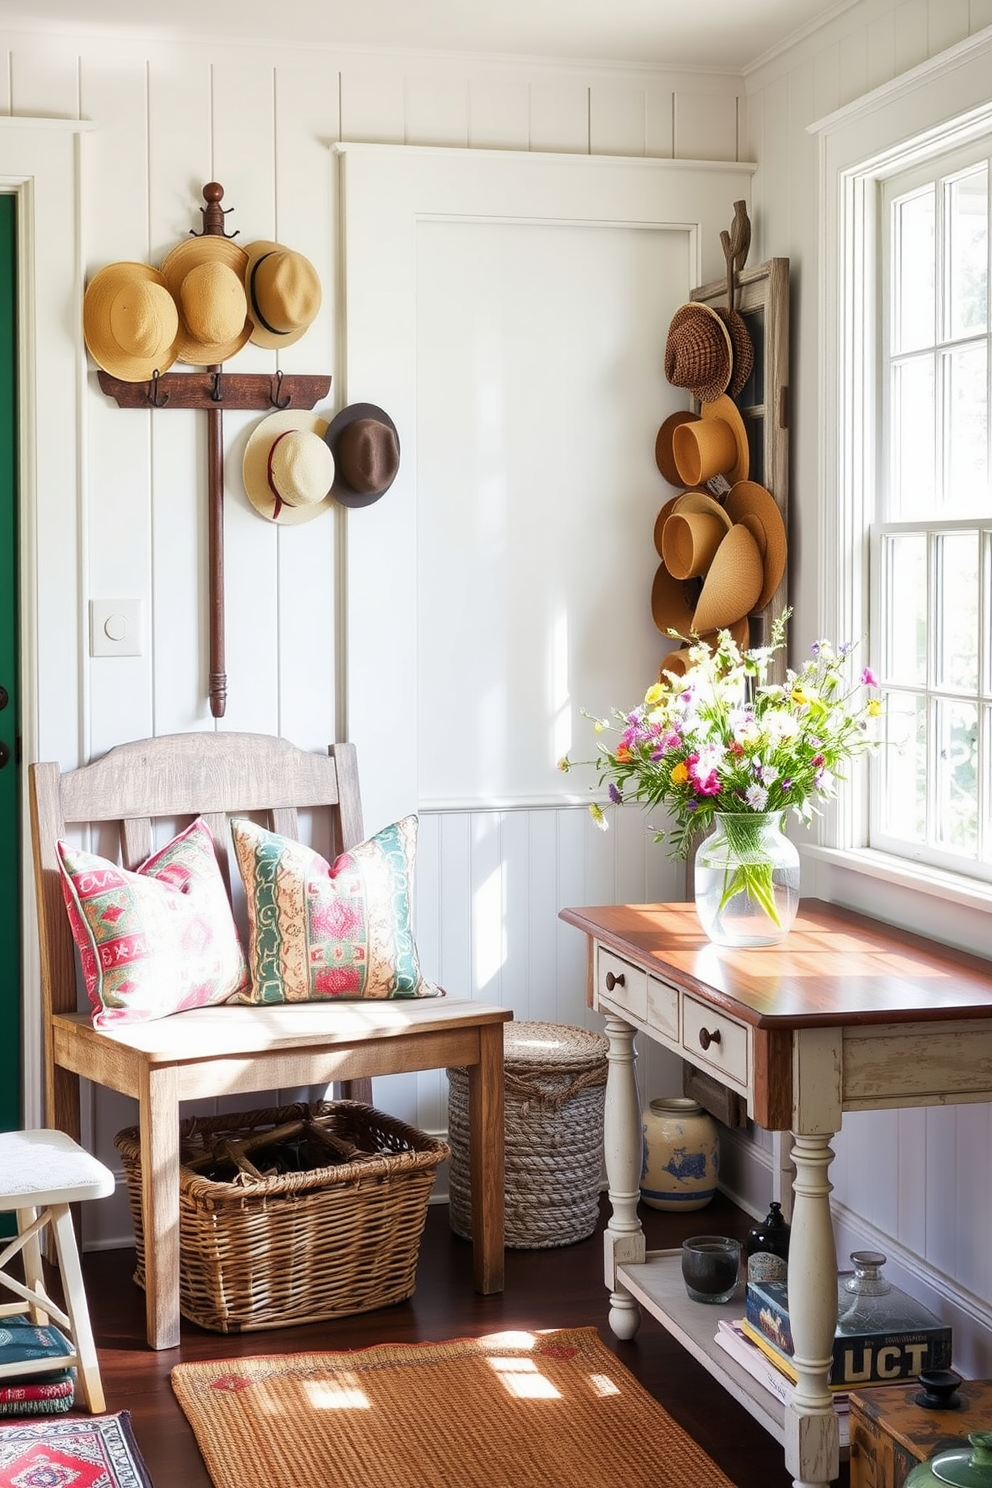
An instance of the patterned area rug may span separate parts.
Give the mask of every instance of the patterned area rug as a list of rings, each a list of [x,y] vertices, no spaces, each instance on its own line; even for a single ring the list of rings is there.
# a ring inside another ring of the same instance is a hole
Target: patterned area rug
[[[438,1343],[378,1346],[347,1352],[272,1356],[176,1365],[171,1375],[174,1391],[191,1425],[216,1488],[504,1488],[727,1488],[734,1488],[722,1472],[602,1343],[594,1327],[533,1333],[517,1332]]]
[[[66,1418],[47,1418],[0,1425],[0,1488],[151,1488],[151,1482],[135,1442],[128,1411],[109,1415]]]

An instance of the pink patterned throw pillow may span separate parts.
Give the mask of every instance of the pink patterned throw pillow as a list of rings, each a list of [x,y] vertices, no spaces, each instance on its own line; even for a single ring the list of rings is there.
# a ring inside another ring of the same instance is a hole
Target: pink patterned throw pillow
[[[231,1000],[247,987],[247,967],[208,826],[199,818],[132,872],[93,854],[60,841],[57,845],[64,900],[81,961],[95,1027],[155,1019],[185,1010]]]
[[[232,819],[232,836],[246,895],[249,922],[251,987],[240,1001],[261,1004],[318,1000],[412,998],[442,995],[439,988],[422,978],[412,924],[412,886],[417,827],[417,816],[407,816],[329,863],[320,854],[295,840],[279,836],[246,819]]]

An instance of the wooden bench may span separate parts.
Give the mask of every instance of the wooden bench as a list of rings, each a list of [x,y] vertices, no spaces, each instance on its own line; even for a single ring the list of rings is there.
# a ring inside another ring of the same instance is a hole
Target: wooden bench
[[[76,959],[57,866],[56,844],[69,828],[92,824],[98,831],[93,849],[108,857],[108,827],[118,841],[121,866],[134,870],[154,851],[153,825],[158,819],[173,831],[201,815],[212,829],[222,870],[230,888],[229,817],[248,814],[282,836],[299,837],[299,812],[313,832],[320,813],[329,812],[334,852],[350,848],[364,838],[356,758],[352,744],[332,744],[326,756],[297,748],[281,738],[241,733],[196,732],[125,743],[89,765],[64,773],[53,763],[33,764],[28,771],[40,943],[45,1057],[46,1123],[78,1139],[80,1131],[79,1079],[86,1079],[137,1099],[139,1110],[148,1343],[155,1349],[175,1347],[180,1341],[179,1282],[179,1122],[181,1101],[343,1082],[351,1097],[370,1100],[373,1076],[453,1066],[468,1067],[474,1282],[482,1294],[502,1291],[504,1270],[503,1023],[513,1015],[503,1008],[451,997],[199,1008],[154,1021],[97,1029],[78,1005]]]

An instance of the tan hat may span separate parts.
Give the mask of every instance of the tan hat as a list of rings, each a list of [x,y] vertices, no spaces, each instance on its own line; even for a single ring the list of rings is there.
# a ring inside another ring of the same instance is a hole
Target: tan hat
[[[147,264],[122,261],[104,267],[93,276],[84,293],[83,324],[85,342],[94,360],[103,370],[124,381],[141,382],[168,369],[178,357],[179,313],[161,274]]]
[[[664,636],[673,632],[684,639],[693,634],[693,618],[702,587],[699,579],[678,580],[673,577],[663,562],[657,568],[652,586],[651,599],[651,614],[656,627]]]
[[[684,579],[704,575],[716,550],[732,523],[723,506],[705,491],[692,490],[683,492],[672,501],[669,516],[662,531],[662,557],[673,577]]]
[[[732,520],[747,527],[756,540],[763,566],[763,583],[753,609],[760,612],[770,601],[784,576],[787,557],[787,541],[784,517],[771,492],[756,482],[742,481],[733,486],[726,499],[726,509]]]
[[[699,635],[728,627],[750,614],[761,592],[763,581],[763,566],[757,543],[751,531],[742,524],[735,524],[725,535],[708,568],[693,616],[692,631]]]
[[[255,344],[276,350],[293,344],[302,337],[317,315],[321,304],[321,285],[314,266],[301,254],[271,241],[259,240],[248,245],[244,284],[247,297],[248,314],[252,322],[251,341]]]
[[[690,647],[682,646],[671,652],[664,658],[659,668],[659,681],[663,680],[663,673],[669,672],[677,676],[686,676],[694,664],[690,660]],[[744,616],[741,620],[722,628],[728,631],[740,650],[748,649],[750,630],[748,618]],[[718,646],[720,631],[714,631],[698,637],[693,643],[707,646],[712,653]]]
[[[733,348],[729,330],[716,311],[701,302],[688,302],[677,310],[670,324],[666,345],[664,364],[666,378],[672,385],[686,388],[701,402],[711,401],[723,393],[731,378],[733,366]]]
[[[679,474],[685,486],[700,486],[720,476],[729,485],[747,478],[749,466],[749,451],[746,428],[742,416],[731,398],[724,395],[701,405],[701,419],[676,427],[673,434],[673,452]]]
[[[202,234],[189,237],[172,249],[162,264],[162,274],[179,310],[180,322],[179,360],[194,365],[215,365],[225,362],[245,345],[251,333],[244,282],[247,253],[221,234]]]
[[[369,505],[381,497],[393,482],[399,469],[400,451],[397,431],[392,419],[379,407],[365,402],[346,406],[331,422],[325,436],[334,456],[336,471],[331,495],[344,506],[357,508]]]
[[[661,474],[668,483],[675,486],[680,486],[685,484],[680,477],[675,463],[672,445],[674,430],[682,423],[698,421],[700,415],[686,410],[682,410],[668,416],[661,425],[656,436],[655,453],[656,463]]]
[[[330,492],[335,473],[334,459],[326,440],[327,422],[307,410],[284,410],[269,415],[258,424],[249,437],[243,460],[243,478],[247,497],[260,514],[281,525],[294,525],[310,520],[332,505]]]

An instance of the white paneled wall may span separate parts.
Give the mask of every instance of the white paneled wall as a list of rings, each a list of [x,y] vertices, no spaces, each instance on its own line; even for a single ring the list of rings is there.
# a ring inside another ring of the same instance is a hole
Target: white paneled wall
[[[753,249],[758,257],[789,255],[792,267],[792,491],[790,573],[793,629],[800,653],[821,630],[821,565],[817,542],[818,502],[834,500],[834,492],[821,489],[820,404],[818,326],[822,249],[818,233],[818,142],[807,126],[992,24],[990,0],[865,0],[783,54],[772,57],[748,76],[744,154],[758,162],[753,194]],[[845,1117],[832,1171],[840,1259],[855,1245],[874,1244],[890,1257],[889,1270],[955,1324],[955,1365],[964,1372],[987,1376],[992,1368],[992,1253],[985,1241],[992,1216],[992,1181],[988,1167],[992,1109],[979,1106]],[[887,920],[989,954],[988,915],[972,915],[944,901],[889,888],[880,882],[806,862],[803,887]],[[946,97],[940,101],[949,118],[958,110],[952,88],[944,84]]]
[[[128,258],[159,265],[171,247],[199,226],[203,184],[221,182],[229,232],[288,243],[317,264],[324,291],[322,310],[304,338],[278,358],[282,371],[332,374],[328,416],[346,401],[378,400],[376,385],[344,388],[337,173],[332,147],[338,140],[625,157],[738,159],[742,83],[739,78],[453,58],[329,51],[305,46],[189,43],[33,32],[28,6],[14,30],[0,29],[0,109],[15,116],[90,122],[79,152],[78,195],[66,189],[59,231],[74,248],[79,281],[65,285],[55,328],[44,319],[46,360],[62,374],[39,401],[39,442],[78,422],[77,480],[39,480],[35,518],[44,544],[26,560],[25,608],[38,622],[23,637],[26,712],[32,717],[28,755],[72,765],[132,737],[211,727],[278,732],[314,750],[349,731],[343,676],[345,595],[384,576],[349,563],[347,516],[339,510],[301,528],[277,530],[249,507],[239,477],[245,441],[260,414],[224,414],[227,713],[218,723],[209,712],[206,432],[195,412],[122,411],[102,394],[80,338],[81,284],[106,263]],[[560,808],[514,804],[423,815],[418,875],[419,936],[425,969],[456,993],[500,1001],[521,1018],[589,1024],[583,938],[557,920],[561,905],[678,897],[682,874],[652,842],[639,813],[629,813],[605,836],[564,793]],[[91,659],[86,616],[90,598],[134,598],[144,607],[146,643],[138,658]],[[397,1114],[444,1129],[444,1074],[399,1078],[381,1097]],[[133,1118],[129,1103],[100,1092],[90,1116],[96,1148],[113,1163],[113,1132]],[[129,1221],[121,1199],[93,1214],[100,1244],[128,1237]],[[654,1051],[644,1055],[643,1076],[649,1094],[672,1088],[680,1074]],[[237,355],[237,371],[275,372],[277,357],[250,345]],[[28,1018],[33,1005],[30,884],[25,864]],[[49,564],[53,533],[71,545],[78,526],[75,558]],[[0,175],[12,178],[16,162],[0,133]],[[618,494],[604,489],[599,520],[607,523]],[[27,1094],[38,1101],[38,1079],[31,1059]],[[383,717],[402,750],[402,721]],[[383,695],[388,699],[389,655],[381,657]],[[643,541],[650,548],[654,510],[645,516]],[[658,506],[670,494],[658,477]]]

